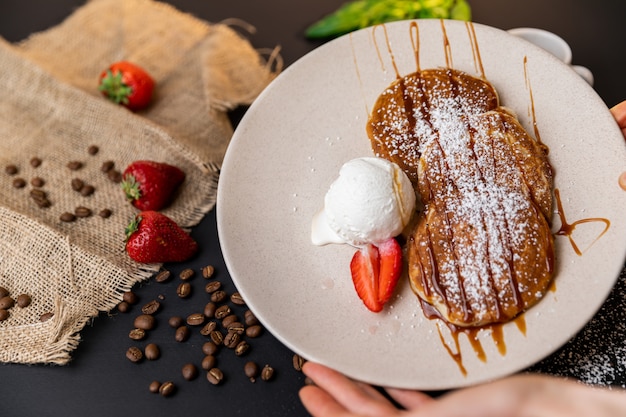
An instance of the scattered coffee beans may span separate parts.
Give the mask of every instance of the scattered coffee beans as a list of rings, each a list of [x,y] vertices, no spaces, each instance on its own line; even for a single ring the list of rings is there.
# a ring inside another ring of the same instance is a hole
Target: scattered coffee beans
[[[122,313],[125,313],[129,311],[130,309],[131,308],[129,303],[125,301],[121,301],[117,306],[118,311]]]
[[[215,367],[217,360],[216,362],[216,357],[212,355],[206,355],[203,359],[201,365],[202,369],[206,370],[207,371]]]
[[[42,161],[41,159],[37,157],[32,157],[30,161],[30,165],[35,168],[39,167],[41,165]]]
[[[61,221],[69,223],[70,222],[72,222],[76,220],[76,216],[72,213],[68,212],[64,212],[59,217]]]
[[[6,288],[2,287],[0,287],[0,298],[2,298],[10,294],[10,293]]]
[[[127,359],[134,363],[138,363],[139,362],[143,359],[143,355],[142,350],[135,346],[133,346],[127,349],[126,355]]]
[[[233,304],[243,306],[241,305],[245,305],[245,302],[243,298],[239,292],[236,292],[231,295],[230,299]]]
[[[79,161],[70,161],[69,163],[68,161],[67,168],[68,168],[73,171],[75,171],[80,169],[83,167],[83,163]]]
[[[31,179],[30,184],[34,187],[38,188],[43,187],[43,186],[45,183],[45,181],[40,177],[35,177]]]
[[[109,209],[103,209],[97,214],[102,218],[108,218],[112,215],[112,211]]]
[[[163,283],[169,281],[171,277],[171,272],[168,270],[162,270],[157,275],[156,274],[155,281],[159,283]]]
[[[161,387],[161,383],[158,381],[155,380],[151,382],[149,386],[149,391],[152,393],[159,393],[160,387]]]
[[[198,375],[198,370],[196,366],[194,364],[188,363],[183,366],[181,372],[184,379],[188,381],[195,379]]]
[[[209,342],[205,342],[202,346],[202,352],[206,355],[214,355],[218,353],[219,348],[217,344],[211,341],[207,341]]]
[[[227,298],[227,296],[226,292],[222,290],[220,290],[213,292],[211,295],[211,301],[215,303],[219,303],[223,301]]]
[[[293,366],[296,371],[302,371],[302,368],[305,362],[304,358],[297,354],[294,354],[293,357]]]
[[[132,305],[137,303],[138,302],[138,298],[136,294],[135,293],[131,291],[128,291],[123,294],[123,301],[125,301],[129,304]]]
[[[18,188],[23,188],[25,187],[27,183],[26,182],[23,178],[15,178],[12,182],[13,187]]]
[[[266,364],[263,368],[261,372],[261,379],[265,381],[268,381],[272,379],[274,375],[274,370],[270,365]]]
[[[134,327],[137,328],[145,330],[150,330],[154,328],[156,323],[154,316],[147,314],[142,314],[138,316],[137,316],[134,321]]]
[[[249,378],[251,382],[255,382],[256,378],[259,374],[259,367],[256,363],[252,361],[249,361],[245,363],[244,367],[244,371],[245,375]]]
[[[5,173],[9,175],[16,175],[19,171],[17,166],[13,164],[8,164],[10,165],[5,166]]]
[[[136,328],[132,329],[129,333],[129,338],[133,340],[138,341],[143,340],[146,336],[146,331],[142,329]]]
[[[12,297],[7,295],[1,298],[0,299],[0,309],[7,309],[7,310],[13,307],[15,303],[14,299]]]
[[[168,397],[174,394],[176,390],[176,388],[175,384],[171,381],[167,381],[160,385],[159,390],[159,394],[165,397]]]
[[[0,321],[3,321],[8,319],[10,315],[9,311],[6,309],[0,309]]]
[[[201,313],[194,313],[189,315],[186,319],[186,323],[191,326],[198,326],[203,324],[205,320],[205,316]]]
[[[191,294],[192,288],[189,282],[183,282],[177,286],[177,293],[178,297],[183,298],[188,298]]]
[[[180,327],[184,324],[184,321],[182,317],[178,316],[173,316],[169,318],[168,322],[169,326],[175,329],[179,328]]]
[[[224,375],[220,369],[218,368],[211,368],[207,373],[207,379],[211,384],[216,385],[220,384],[223,380],[224,379]]]
[[[86,218],[91,216],[92,214],[92,210],[86,207],[82,206],[78,206],[77,208],[76,206],[74,213],[77,217],[82,218]]]
[[[27,294],[20,294],[17,298],[16,303],[18,307],[23,308],[27,307],[31,304],[32,300],[30,296]]]
[[[205,279],[208,279],[212,277],[215,271],[214,266],[210,265],[208,265],[202,268],[202,274]]]
[[[190,279],[195,275],[195,271],[194,270],[190,268],[186,268],[180,272],[179,277],[181,280],[186,281]]]
[[[99,151],[99,147],[95,145],[90,145],[87,149],[88,154],[94,156],[92,155],[96,155]]]
[[[151,301],[145,304],[141,309],[142,313],[150,315],[157,313],[159,310],[161,305],[160,304],[157,300],[151,300]]]
[[[53,318],[54,314],[55,313],[49,312],[45,312],[47,313],[43,313],[40,317],[40,321],[42,322],[45,322]]]
[[[159,358],[160,356],[160,348],[155,343],[151,343],[145,346],[145,356],[147,360],[155,360]]]
[[[211,294],[217,291],[221,288],[221,284],[222,285],[220,281],[212,281],[208,283],[207,283],[205,287],[205,291],[210,294]]]
[[[175,336],[175,340],[178,342],[183,342],[189,339],[190,335],[190,331],[188,327],[184,325],[182,325],[176,329]]]

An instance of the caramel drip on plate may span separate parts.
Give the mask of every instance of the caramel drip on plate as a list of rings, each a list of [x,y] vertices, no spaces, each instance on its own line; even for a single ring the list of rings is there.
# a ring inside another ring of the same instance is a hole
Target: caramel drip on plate
[[[440,21],[442,31],[443,41],[443,45],[445,53],[446,65],[447,68],[452,68],[453,66],[452,55],[450,43],[448,38],[444,20]]]
[[[468,36],[470,40],[476,71],[481,74],[481,79],[486,79],[485,73],[484,69],[477,39],[474,26],[472,22],[465,22],[468,33]]]
[[[567,221],[560,196],[559,189],[554,189],[555,197],[557,204],[557,213],[559,216],[561,221],[561,225],[559,229],[556,233],[556,235],[563,236],[567,236],[573,249],[577,255],[582,256],[583,252],[579,248],[572,236],[574,231],[578,225],[586,223],[597,222],[604,223],[605,226],[603,230],[591,243],[588,248],[592,246],[607,232],[610,227],[610,221],[605,218],[586,218],[578,220],[570,224]]]

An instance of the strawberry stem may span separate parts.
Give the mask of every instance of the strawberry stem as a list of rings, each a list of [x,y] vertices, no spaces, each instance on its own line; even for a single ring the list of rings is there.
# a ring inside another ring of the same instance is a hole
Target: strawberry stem
[[[108,69],[106,74],[102,79],[99,86],[99,90],[105,93],[109,99],[117,104],[128,104],[129,99],[128,98],[133,92],[132,88],[123,82],[122,72],[118,72],[114,73]]]
[[[142,216],[138,215],[129,223],[129,224],[125,229],[125,243],[129,240],[133,233],[134,233],[138,230],[140,222],[142,221]]]
[[[133,175],[127,174],[129,175],[125,175],[121,183],[121,186],[128,200],[132,201],[137,200],[141,198],[141,191],[139,181],[138,183]]]

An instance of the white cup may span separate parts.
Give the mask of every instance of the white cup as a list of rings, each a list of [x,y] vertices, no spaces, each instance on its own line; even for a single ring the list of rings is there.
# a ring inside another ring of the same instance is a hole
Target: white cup
[[[535,28],[521,27],[508,30],[508,33],[525,40],[536,45],[550,53],[569,66],[591,85],[594,83],[594,78],[592,73],[588,68],[577,65],[571,65],[572,59],[572,52],[570,46],[564,39],[557,35],[546,30]]]

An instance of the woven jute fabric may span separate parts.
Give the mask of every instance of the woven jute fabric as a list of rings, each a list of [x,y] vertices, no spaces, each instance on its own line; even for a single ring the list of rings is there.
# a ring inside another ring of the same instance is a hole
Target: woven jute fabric
[[[124,229],[138,211],[127,201],[118,183],[100,168],[110,161],[119,172],[136,159],[166,162],[182,168],[187,177],[173,204],[161,211],[187,230],[197,224],[215,204],[219,169],[233,130],[225,110],[251,102],[277,73],[244,37],[227,25],[204,22],[163,3],[146,0],[90,0],[60,24],[14,45],[0,39],[0,88],[5,92],[0,104],[0,287],[7,289],[13,299],[27,293],[33,301],[28,307],[10,307],[8,320],[0,321],[0,362],[66,364],[80,341],[80,330],[93,317],[116,306],[133,285],[152,276],[162,265],[135,263],[124,253]],[[151,107],[136,114],[103,98],[97,89],[97,77],[111,62],[127,59],[144,67],[154,78],[158,87]],[[82,206],[92,210],[93,215],[67,223],[59,217]],[[85,196],[71,186],[76,178],[93,187],[94,193]],[[42,207],[30,194],[35,188],[45,193],[50,206]],[[112,215],[105,219],[97,213],[108,208]],[[4,171],[10,164],[18,168],[16,174]],[[98,153],[88,152],[88,147],[96,145]],[[27,184],[21,188],[15,185],[20,179]],[[33,186],[35,177],[44,183]],[[51,314],[51,318],[42,322],[41,317]]]

